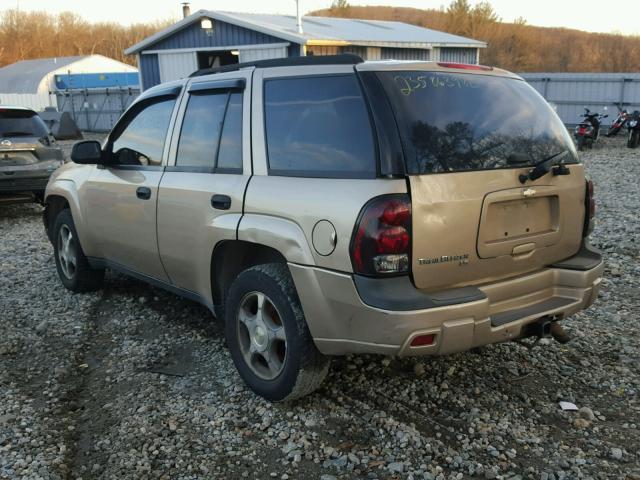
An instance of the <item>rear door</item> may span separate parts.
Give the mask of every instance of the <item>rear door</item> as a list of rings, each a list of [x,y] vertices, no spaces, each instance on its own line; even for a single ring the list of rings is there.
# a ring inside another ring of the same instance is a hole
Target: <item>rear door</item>
[[[580,247],[584,214],[585,179],[582,165],[577,163],[577,154],[565,127],[545,101],[522,80],[494,75],[455,71],[391,71],[378,74],[389,96],[401,130],[412,199],[413,235],[412,273],[416,287],[425,289],[481,283],[538,269],[574,254]],[[548,174],[535,181],[520,182],[519,175],[527,173],[535,163],[558,153],[568,166],[569,175]]]
[[[193,79],[183,99],[174,132],[170,153],[170,162],[160,184],[158,207],[158,241],[161,258],[172,283],[179,287],[193,292],[206,299],[210,297],[210,271],[212,252],[217,242],[236,238],[236,229],[242,213],[244,192],[251,174],[250,131],[251,70],[210,76]]]
[[[118,123],[112,132],[105,148],[109,160],[108,165],[95,167],[84,185],[83,197],[89,226],[102,258],[138,273],[166,281],[167,277],[160,261],[156,232],[156,216],[159,184],[164,170],[163,161],[167,135],[180,88],[172,88],[163,94],[142,100],[133,106]]]

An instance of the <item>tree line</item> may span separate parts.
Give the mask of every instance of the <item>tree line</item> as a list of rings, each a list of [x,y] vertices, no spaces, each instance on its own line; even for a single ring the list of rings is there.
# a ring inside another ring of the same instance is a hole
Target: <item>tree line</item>
[[[126,27],[112,22],[91,23],[76,14],[69,12],[54,14],[38,11],[20,11],[12,9],[0,13],[0,67],[22,60],[40,58],[100,54],[133,65],[137,64],[135,56],[125,56],[124,50],[161,29],[174,22],[170,20],[135,24]]]
[[[363,7],[350,6],[346,0],[335,0],[330,8],[314,12],[311,15],[378,20],[398,21],[472,38],[489,43],[480,55],[481,63],[496,66],[517,72],[640,72],[640,36],[626,36],[619,34],[591,33],[571,29],[530,26],[521,18],[512,23],[502,22],[488,1],[471,6],[468,0],[454,0],[446,8],[425,10],[412,8],[367,6]]]
[[[640,71],[640,37],[612,34],[590,33],[570,29],[529,26],[522,18],[510,23],[502,22],[488,1],[471,6],[468,0],[453,0],[446,8],[426,10],[412,8],[367,6],[363,7],[350,6],[347,0],[335,0],[330,8],[310,13],[314,15],[379,20],[399,21],[485,41],[489,47],[481,52],[481,62],[519,72],[621,72]],[[53,14],[37,11],[20,11],[13,9],[0,13],[0,66],[28,59],[78,55],[101,54],[134,65],[137,58],[123,55],[125,49],[174,22],[174,19],[124,26],[111,22],[92,23],[71,12]]]

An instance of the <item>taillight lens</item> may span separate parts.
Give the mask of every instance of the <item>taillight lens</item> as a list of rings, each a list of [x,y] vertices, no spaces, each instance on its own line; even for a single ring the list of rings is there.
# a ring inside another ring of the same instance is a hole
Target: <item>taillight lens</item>
[[[361,212],[352,238],[350,250],[354,272],[366,275],[384,275],[408,273],[410,265],[411,232],[411,203],[407,194],[378,196],[367,203]]]
[[[585,222],[584,226],[583,235],[585,237],[591,234],[593,230],[594,224],[595,213],[596,207],[595,208],[594,189],[594,184],[589,178],[586,183],[585,208]]]

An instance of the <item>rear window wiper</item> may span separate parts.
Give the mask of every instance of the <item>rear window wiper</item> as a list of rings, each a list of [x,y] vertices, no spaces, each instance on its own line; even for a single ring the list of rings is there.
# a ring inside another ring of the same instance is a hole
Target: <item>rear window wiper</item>
[[[553,165],[557,164],[560,170],[557,174],[565,175],[569,173],[568,167],[564,166],[562,159],[569,153],[569,150],[564,150],[543,159],[534,164],[527,174],[520,174],[519,179],[522,184],[526,183],[527,180],[534,181],[550,172]]]

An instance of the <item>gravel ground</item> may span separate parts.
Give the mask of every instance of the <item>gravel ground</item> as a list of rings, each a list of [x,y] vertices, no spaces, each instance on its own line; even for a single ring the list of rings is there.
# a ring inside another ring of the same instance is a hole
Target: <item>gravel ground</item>
[[[406,360],[368,356],[335,359],[325,385],[316,394],[295,403],[274,405],[258,398],[242,385],[224,345],[222,329],[205,308],[126,277],[108,272],[104,291],[76,296],[65,290],[57,280],[51,248],[43,232],[39,205],[0,206],[0,456],[0,478],[90,479],[97,478],[144,478],[411,479],[640,479],[639,330],[639,268],[640,152],[626,149],[620,137],[582,155],[597,186],[598,221],[592,242],[606,252],[607,270],[598,304],[564,322],[575,339],[566,346],[544,340],[532,349],[513,342],[446,357]],[[558,400],[575,402],[580,412],[561,412]]]

